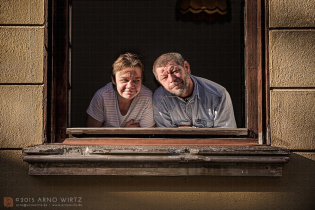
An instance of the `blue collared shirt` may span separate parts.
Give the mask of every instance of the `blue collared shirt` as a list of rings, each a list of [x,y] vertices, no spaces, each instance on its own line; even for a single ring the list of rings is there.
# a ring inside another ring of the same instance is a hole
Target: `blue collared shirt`
[[[153,101],[154,117],[157,127],[170,127],[189,126],[203,128],[201,127],[216,128],[237,128],[234,115],[232,102],[229,94],[226,89],[218,84],[206,79],[190,75],[191,78],[194,84],[194,89],[193,93],[187,102],[183,99],[170,93],[162,86],[155,91],[153,97]]]

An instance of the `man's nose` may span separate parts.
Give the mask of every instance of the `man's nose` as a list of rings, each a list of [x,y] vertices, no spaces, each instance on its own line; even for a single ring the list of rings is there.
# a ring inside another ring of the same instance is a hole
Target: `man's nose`
[[[174,82],[176,78],[175,77],[173,74],[168,74],[168,80],[170,83]]]

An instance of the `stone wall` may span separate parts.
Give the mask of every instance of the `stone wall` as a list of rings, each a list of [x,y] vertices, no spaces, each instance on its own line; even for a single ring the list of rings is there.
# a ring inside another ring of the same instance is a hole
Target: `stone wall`
[[[0,0],[0,148],[22,148],[30,145],[41,144],[43,137],[43,88],[44,60],[44,0]]]
[[[314,150],[315,146],[315,48],[315,2],[312,0],[296,0],[292,1],[270,0],[269,27],[269,51],[270,55],[269,59],[270,75],[270,107],[271,141],[272,145],[295,150]]]

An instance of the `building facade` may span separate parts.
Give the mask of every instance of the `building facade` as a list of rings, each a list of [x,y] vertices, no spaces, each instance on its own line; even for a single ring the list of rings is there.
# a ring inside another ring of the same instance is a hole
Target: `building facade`
[[[268,28],[269,44],[268,48],[270,84],[270,132],[271,146],[290,149],[290,162],[284,165],[282,177],[218,177],[212,176],[165,177],[93,176],[28,176],[28,164],[22,160],[23,155],[22,148],[42,144],[44,137],[43,119],[45,102],[44,92],[45,46],[45,16],[48,15],[45,6],[46,0],[0,0],[0,170],[0,198],[5,202],[0,204],[0,209],[11,204],[9,198],[13,198],[14,208],[19,204],[41,203],[46,205],[44,209],[59,209],[52,204],[62,202],[62,199],[68,199],[67,203],[77,204],[72,209],[157,209],[257,209],[315,209],[315,66],[315,0],[297,0],[291,1],[269,0]]]

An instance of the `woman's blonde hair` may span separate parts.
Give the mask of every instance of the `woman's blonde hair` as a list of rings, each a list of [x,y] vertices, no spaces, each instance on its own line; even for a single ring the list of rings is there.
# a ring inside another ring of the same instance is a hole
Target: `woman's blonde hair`
[[[144,66],[141,60],[140,61],[140,56],[136,54],[130,53],[126,52],[128,53],[122,54],[120,55],[117,60],[113,63],[112,68],[113,66],[112,76],[115,80],[115,77],[116,73],[125,69],[125,68],[132,67],[130,68],[138,67],[142,70],[142,74],[144,70]]]

